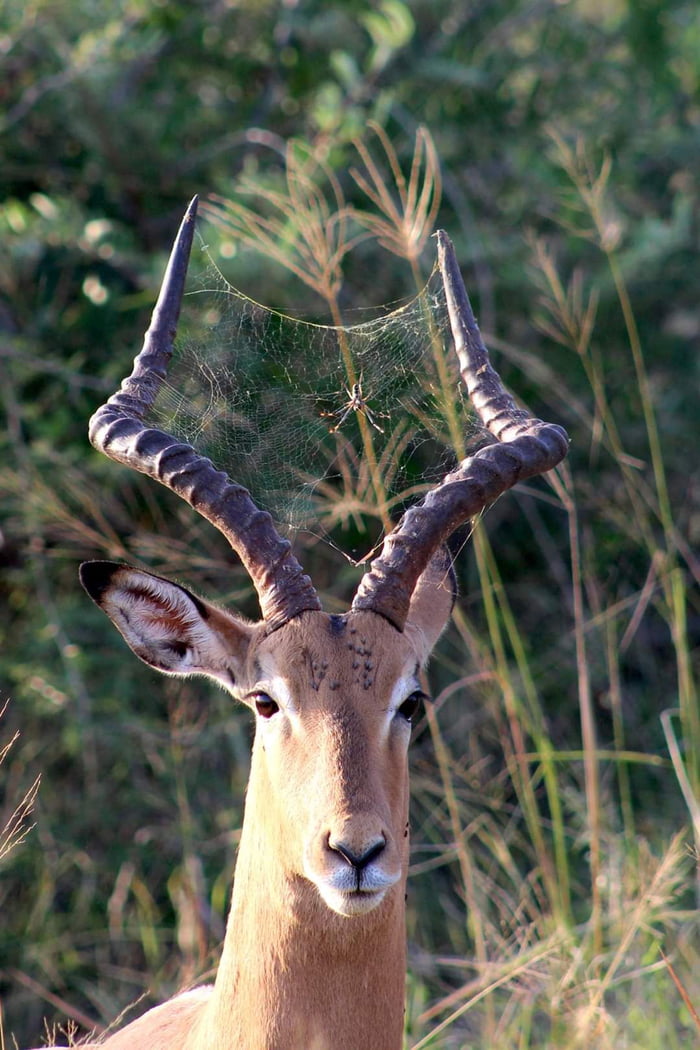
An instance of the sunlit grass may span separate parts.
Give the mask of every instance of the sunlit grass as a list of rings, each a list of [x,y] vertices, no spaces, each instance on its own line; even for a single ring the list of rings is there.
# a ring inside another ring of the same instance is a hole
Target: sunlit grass
[[[566,463],[549,480],[568,526],[568,609],[562,610],[562,629],[570,638],[574,691],[565,700],[579,711],[581,748],[578,758],[565,754],[551,735],[531,656],[535,645],[516,619],[483,523],[472,533],[487,636],[479,646],[482,699],[503,706],[499,740],[509,784],[516,799],[500,832],[486,834],[472,806],[465,812],[458,800],[469,771],[447,750],[438,718],[429,716],[445,803],[440,837],[448,846],[471,941],[470,980],[439,1002],[414,1016],[411,1047],[557,1047],[684,1046],[698,1028],[695,1006],[700,958],[693,936],[696,921],[688,888],[697,859],[698,795],[694,779],[700,744],[686,628],[688,578],[694,566],[674,525],[659,432],[640,339],[608,220],[609,163],[593,175],[584,151],[573,151],[555,136],[556,153],[573,183],[579,208],[589,221],[578,233],[597,244],[608,260],[628,338],[637,383],[636,396],[648,443],[631,454],[624,448],[610,402],[596,324],[597,292],[585,289],[579,270],[568,281],[558,272],[555,258],[545,242],[533,241],[533,256],[543,287],[541,329],[580,358],[591,388],[590,428],[573,430],[574,445],[606,448],[629,504],[626,514],[627,539],[643,550],[662,600],[653,604],[664,617],[676,657],[678,711],[659,708],[672,764],[655,754],[629,753],[626,748],[621,660],[647,608],[644,589],[627,604],[606,593],[604,545],[608,523],[593,518]],[[635,812],[628,774],[636,763],[664,763],[669,787],[674,773],[696,830],[694,852],[683,829],[652,847],[638,830],[646,815]],[[613,720],[613,746],[599,748],[592,675],[598,690],[609,696]],[[481,800],[488,812],[489,785]],[[666,954],[678,959],[679,976]],[[505,793],[499,780],[494,802]],[[643,468],[649,458],[651,479]],[[463,636],[473,628],[463,622]]]

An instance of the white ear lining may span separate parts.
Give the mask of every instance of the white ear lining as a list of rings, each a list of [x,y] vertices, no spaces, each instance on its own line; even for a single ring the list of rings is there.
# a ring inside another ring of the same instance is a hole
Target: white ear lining
[[[245,654],[251,631],[245,624],[205,603],[182,587],[169,581],[127,566],[115,566],[106,580],[101,581],[95,599],[139,658],[159,671],[174,675],[205,674],[230,689]]]

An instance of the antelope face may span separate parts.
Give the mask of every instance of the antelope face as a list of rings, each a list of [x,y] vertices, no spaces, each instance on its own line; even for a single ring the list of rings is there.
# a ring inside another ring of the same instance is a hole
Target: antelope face
[[[418,674],[422,656],[410,640],[373,613],[358,613],[339,618],[313,612],[303,614],[255,647],[242,691],[238,685],[235,692],[256,711],[257,725],[250,789],[266,793],[265,814],[288,868],[312,882],[329,908],[344,916],[371,911],[405,875],[408,844],[408,789],[407,756],[412,720],[422,697]]]
[[[147,573],[114,563],[92,562],[82,567],[82,578],[88,592],[108,614],[136,654],[156,669],[178,675],[201,673],[213,678],[256,713],[256,731],[247,804],[255,814],[255,834],[286,878],[312,884],[326,905],[341,916],[365,914],[379,905],[393,887],[403,894],[408,854],[408,788],[407,755],[412,720],[422,697],[418,674],[448,616],[452,601],[451,583],[445,573],[417,592],[402,633],[376,613],[359,611],[336,617],[317,611],[306,611],[271,633],[264,624],[250,624],[203,601],[177,585]]]

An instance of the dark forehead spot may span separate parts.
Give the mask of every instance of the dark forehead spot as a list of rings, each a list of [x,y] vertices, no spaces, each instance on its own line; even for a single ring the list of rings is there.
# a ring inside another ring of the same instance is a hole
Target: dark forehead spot
[[[336,637],[343,634],[347,627],[347,618],[343,615],[334,614],[329,617],[329,628],[331,635]]]

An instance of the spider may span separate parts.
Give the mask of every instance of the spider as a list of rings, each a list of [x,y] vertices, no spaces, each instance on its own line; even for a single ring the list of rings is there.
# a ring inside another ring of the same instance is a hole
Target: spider
[[[348,417],[351,412],[362,412],[366,417],[369,423],[379,432],[383,434],[384,430],[378,423],[362,393],[362,375],[358,381],[354,383],[351,390],[345,387],[345,391],[349,400],[339,409],[332,412],[322,412],[321,415],[325,417],[340,417],[335,425],[330,430],[330,434],[338,431]],[[384,413],[376,413],[381,418],[386,418]]]

